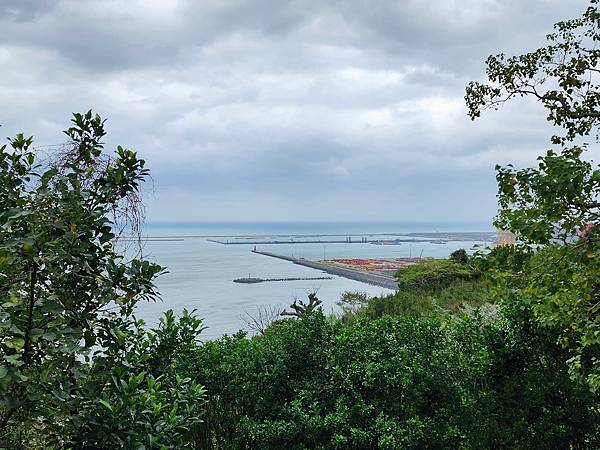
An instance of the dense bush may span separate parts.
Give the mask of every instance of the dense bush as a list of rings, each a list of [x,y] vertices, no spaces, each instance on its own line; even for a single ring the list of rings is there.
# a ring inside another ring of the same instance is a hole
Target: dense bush
[[[562,349],[525,321],[500,323],[477,318],[402,318],[360,319],[346,326],[326,318],[318,311],[298,319],[276,324],[265,335],[249,339],[241,334],[202,344],[179,367],[181,373],[194,374],[195,381],[206,386],[208,394],[207,416],[199,438],[205,448],[239,448],[290,449],[313,448],[525,448],[563,448],[592,445],[597,437],[594,397],[569,379]]]
[[[437,291],[445,288],[455,281],[460,280],[470,280],[476,278],[478,274],[465,265],[454,260],[436,259],[425,259],[416,264],[401,268],[396,273],[399,283],[399,290]]]
[[[196,339],[201,330],[201,321],[185,310],[178,320],[170,309],[164,315],[156,329],[146,330],[143,322],[139,321],[126,338],[127,346],[117,364],[115,358],[109,356],[96,360],[87,377],[80,381],[85,394],[79,396],[77,410],[70,419],[74,425],[72,430],[63,430],[70,439],[66,442],[75,448],[149,448],[185,448],[190,446],[195,428],[202,422],[205,402],[205,389],[189,377],[177,373],[175,369],[178,360],[185,357],[196,345]]]
[[[460,313],[468,309],[474,309],[494,302],[494,297],[491,291],[493,286],[488,279],[481,279],[470,281],[455,281],[443,289],[435,291],[431,290],[403,290],[387,295],[370,298],[364,307],[353,314],[348,312],[341,317],[347,321],[352,317],[365,316],[372,318],[378,318],[384,315],[417,317],[430,314],[435,311],[444,312]]]
[[[465,265],[469,263],[469,256],[466,251],[465,249],[459,249],[454,251],[450,254],[449,259],[458,263],[463,264]]]

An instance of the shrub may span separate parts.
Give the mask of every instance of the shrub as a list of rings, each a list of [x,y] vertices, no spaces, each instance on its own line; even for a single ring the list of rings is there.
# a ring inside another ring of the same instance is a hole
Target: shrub
[[[476,278],[478,274],[474,272],[469,268],[452,260],[436,259],[438,260],[423,260],[416,264],[405,267],[398,270],[396,275],[399,281],[399,290],[406,290],[433,291],[438,291],[448,286],[453,282],[459,280],[468,280]]]
[[[478,316],[455,318],[384,317],[374,320],[363,318],[346,325],[326,318],[318,310],[297,320],[283,321],[263,335],[249,339],[241,334],[202,344],[180,366],[181,373],[194,374],[196,382],[206,386],[208,398],[207,416],[197,440],[203,448],[241,449],[246,448],[280,449],[328,448],[353,449],[376,448],[537,448],[581,446],[595,441],[597,434],[594,396],[570,382],[565,365],[561,364],[562,350],[546,336],[525,324],[490,321]],[[536,385],[536,379],[543,380],[543,385]]]
[[[437,291],[418,291],[414,290],[398,291],[389,295],[371,298],[365,307],[358,311],[356,315],[362,315],[372,318],[377,318],[385,315],[418,317],[435,313],[442,313],[446,312],[459,314],[468,308],[473,309],[495,301],[493,295],[491,282],[485,279],[469,281],[463,280],[454,281],[445,288]]]
[[[457,250],[456,250],[450,254],[449,259],[455,262],[465,265],[469,263],[469,257],[465,249],[459,249]]]

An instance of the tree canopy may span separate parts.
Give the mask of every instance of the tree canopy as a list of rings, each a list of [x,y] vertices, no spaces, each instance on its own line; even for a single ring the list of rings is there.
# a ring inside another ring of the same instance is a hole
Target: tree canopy
[[[509,57],[502,54],[489,57],[487,61],[488,84],[473,82],[467,86],[465,97],[470,117],[474,119],[480,116],[482,110],[493,108],[516,97],[534,97],[547,109],[547,119],[564,132],[551,136],[550,142],[560,148],[547,150],[538,160],[537,167],[521,169],[497,166],[499,212],[495,220],[497,227],[515,232],[520,242],[534,246],[538,251],[524,267],[520,277],[512,279],[524,307],[532,308],[540,324],[559,330],[559,341],[572,352],[569,360],[572,376],[587,383],[592,390],[600,389],[600,265],[600,167],[585,158],[585,150],[598,139],[600,90],[599,69],[600,13],[597,0],[592,0],[581,17],[556,23],[554,32],[547,36],[548,45],[526,54]]]
[[[560,144],[594,132],[597,137],[597,128],[600,121],[600,70],[598,66],[600,51],[597,45],[600,40],[600,13],[598,9],[599,0],[591,0],[590,5],[580,17],[559,22],[554,25],[554,32],[547,35],[548,45],[522,55],[507,57],[503,54],[492,55],[487,60],[487,75],[489,83],[472,82],[467,86],[465,99],[467,104],[469,116],[474,119],[480,116],[483,109],[497,109],[503,103],[516,97],[530,96],[542,103],[548,112],[547,120],[566,131],[563,136],[553,136],[553,143]]]
[[[157,332],[147,331],[133,315],[138,301],[153,301],[159,299],[153,280],[164,270],[160,265],[140,259],[126,259],[115,247],[115,221],[123,204],[136,195],[148,172],[143,161],[131,150],[117,146],[115,157],[103,159],[104,120],[90,112],[73,116],[72,126],[65,131],[70,141],[61,157],[48,164],[42,163],[33,145],[33,139],[20,134],[0,150],[0,437],[15,437],[20,423],[27,422],[43,429],[44,445],[68,446],[133,447],[138,443],[152,447],[159,442],[153,436],[156,427],[171,430],[169,439],[175,443],[181,432],[181,413],[159,405],[167,398],[176,405],[190,402],[189,419],[200,420],[200,414],[194,417],[195,405],[202,404],[201,386],[169,378],[166,367],[150,365],[163,351],[172,352],[179,343],[175,341],[168,347],[162,338],[180,327],[169,316]],[[201,322],[186,316],[181,328],[186,330],[183,341],[193,343]]]

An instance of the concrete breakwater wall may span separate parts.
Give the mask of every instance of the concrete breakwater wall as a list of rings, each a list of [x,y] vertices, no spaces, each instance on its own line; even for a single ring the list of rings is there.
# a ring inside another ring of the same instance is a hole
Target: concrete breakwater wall
[[[270,282],[293,281],[303,281],[322,280],[326,280],[333,279],[333,277],[303,277],[299,278],[295,277],[289,278],[271,278],[265,279],[253,277],[242,278],[232,280],[237,283],[248,284],[253,284],[263,282]]]
[[[400,245],[403,243],[445,243],[441,241],[426,239],[419,239],[417,238],[385,240],[375,239],[361,238],[361,240],[353,240],[350,236],[344,240],[335,240],[331,239],[327,240],[316,239],[312,240],[295,240],[291,239],[273,240],[240,240],[206,239],[210,242],[226,245],[272,245],[283,244],[287,245],[292,244],[364,244],[389,245]]]
[[[284,255],[279,255],[274,253],[256,250],[252,250],[253,253],[259,254],[284,260],[300,265],[323,271],[327,273],[373,285],[393,290],[398,290],[398,282],[393,278],[388,276],[351,269],[313,261],[302,258],[297,258]]]

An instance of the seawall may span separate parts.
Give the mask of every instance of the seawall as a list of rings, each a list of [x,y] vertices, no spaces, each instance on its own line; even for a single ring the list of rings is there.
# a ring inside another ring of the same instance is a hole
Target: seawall
[[[328,264],[313,261],[302,258],[298,258],[257,250],[252,250],[253,253],[259,254],[284,260],[300,265],[323,271],[327,273],[339,276],[361,282],[393,290],[398,290],[398,283],[394,278],[382,275],[335,266]]]

